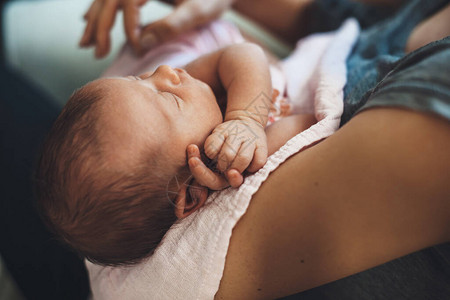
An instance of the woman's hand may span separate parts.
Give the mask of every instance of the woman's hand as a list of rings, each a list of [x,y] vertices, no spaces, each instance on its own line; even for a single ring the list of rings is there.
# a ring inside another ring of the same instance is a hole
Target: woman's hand
[[[95,46],[95,55],[97,58],[101,58],[108,54],[110,50],[110,31],[114,23],[118,9],[122,9],[124,17],[124,26],[127,39],[130,44],[136,51],[140,51],[139,42],[140,33],[139,18],[139,8],[148,1],[146,0],[94,0],[89,9],[84,16],[86,23],[85,31],[79,43],[81,47]]]
[[[235,0],[211,0],[207,1],[199,0],[186,0],[164,1],[176,4],[176,7],[169,15],[153,23],[143,26],[140,25],[140,19],[139,10],[141,6],[145,4],[148,0],[94,0],[84,18],[87,22],[84,33],[80,41],[80,46],[83,47],[95,46],[95,57],[101,58],[108,54],[110,50],[110,31],[114,23],[118,9],[122,9],[124,16],[124,26],[127,39],[128,42],[137,54],[141,54],[145,51],[161,43],[171,39],[197,26],[202,25],[210,21],[219,17]]]

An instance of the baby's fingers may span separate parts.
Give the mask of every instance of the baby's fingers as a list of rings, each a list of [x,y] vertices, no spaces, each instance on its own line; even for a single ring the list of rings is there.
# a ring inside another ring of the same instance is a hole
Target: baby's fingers
[[[239,149],[237,154],[236,155],[229,168],[230,170],[233,169],[237,170],[239,173],[243,173],[245,171],[252,161],[254,155],[255,149],[255,148],[254,144],[250,143],[243,143]]]
[[[241,140],[237,137],[233,135],[231,135],[226,138],[219,153],[217,159],[217,169],[223,172],[231,167],[236,158],[238,159],[241,147],[243,145]],[[245,157],[241,157],[238,161],[239,166],[245,163]],[[247,165],[251,162],[251,156],[248,160]],[[237,169],[242,172],[246,166],[241,170]]]
[[[231,169],[226,172],[226,173],[229,184],[233,187],[236,188],[238,187],[243,183],[244,179],[242,175],[239,171],[234,169]]]
[[[199,184],[213,190],[220,190],[225,188],[229,186],[228,182],[219,174],[215,173],[205,166],[201,160],[197,157],[193,157],[188,160],[189,167],[192,174]]]
[[[255,172],[257,171],[264,166],[267,160],[268,150],[266,146],[261,146],[257,147],[254,153],[253,159],[248,169],[249,172]]]
[[[212,171],[202,162],[199,149],[197,145],[192,144],[187,147],[188,163],[190,170],[192,174],[199,184],[207,187],[214,190],[219,190],[225,188],[229,186],[228,182],[220,175]]]
[[[211,159],[215,159],[221,151],[225,138],[223,134],[219,132],[213,132],[206,140],[204,146],[204,151],[207,157]]]

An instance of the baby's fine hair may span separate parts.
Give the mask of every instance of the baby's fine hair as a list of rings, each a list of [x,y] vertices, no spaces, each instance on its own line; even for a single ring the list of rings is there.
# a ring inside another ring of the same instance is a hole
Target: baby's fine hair
[[[99,138],[102,130],[97,121],[102,102],[107,96],[107,90],[100,88],[88,88],[84,87],[74,92],[52,127],[43,145],[35,174],[35,191],[39,213],[49,229],[79,254],[94,263],[112,266],[134,264],[151,255],[167,231],[176,220],[173,203],[167,197],[166,186],[174,172],[166,167],[162,168],[150,152],[146,156],[145,149],[140,163],[125,172],[109,172],[108,164],[104,158],[105,150]]]

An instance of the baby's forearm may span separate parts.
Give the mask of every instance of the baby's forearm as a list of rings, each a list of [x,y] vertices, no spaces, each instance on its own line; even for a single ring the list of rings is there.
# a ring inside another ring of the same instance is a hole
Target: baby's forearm
[[[317,122],[313,114],[298,114],[285,117],[267,127],[265,131],[267,136],[268,152],[268,156],[274,153],[281,147],[290,139],[299,133],[307,129],[311,126]]]
[[[238,119],[249,118],[255,120],[264,127],[267,123],[268,115],[271,103],[272,87],[268,62],[264,52],[261,48],[253,44],[243,43],[228,48],[223,54],[220,61],[218,69],[220,79],[227,93],[227,108],[225,114],[225,121]]]
[[[241,119],[252,119],[258,122],[264,128],[267,122],[269,112],[271,105],[272,87],[269,66],[267,58],[263,50],[255,44],[246,43],[232,45],[201,57],[185,66],[186,71],[192,76],[208,84],[217,95],[226,91],[226,102],[225,121]]]

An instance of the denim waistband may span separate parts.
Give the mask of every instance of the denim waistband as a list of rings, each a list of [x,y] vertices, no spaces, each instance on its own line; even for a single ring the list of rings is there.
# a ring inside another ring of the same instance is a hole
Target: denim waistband
[[[346,87],[344,89],[344,112],[342,118],[341,125],[348,121],[353,115],[358,110],[365,104],[371,91],[395,66],[400,59],[405,56],[404,49],[410,34],[415,27],[422,21],[433,14],[438,11],[450,2],[449,0],[412,0],[399,9],[395,15],[363,30],[347,62],[347,67],[348,71]]]

